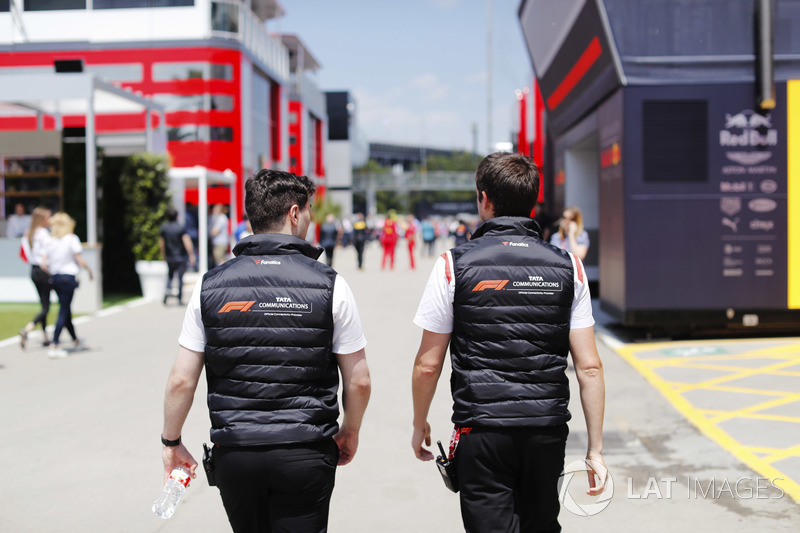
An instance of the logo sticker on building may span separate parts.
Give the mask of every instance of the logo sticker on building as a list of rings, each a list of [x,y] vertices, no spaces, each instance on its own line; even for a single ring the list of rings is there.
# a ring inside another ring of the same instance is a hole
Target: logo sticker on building
[[[734,215],[741,211],[742,206],[741,197],[724,197],[720,199],[720,210],[729,217]]]

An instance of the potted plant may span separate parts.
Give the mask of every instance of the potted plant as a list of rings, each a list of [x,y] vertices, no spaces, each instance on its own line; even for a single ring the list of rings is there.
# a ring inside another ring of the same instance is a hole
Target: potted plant
[[[166,221],[166,211],[171,205],[171,195],[168,176],[169,162],[165,154],[139,153],[131,156],[125,163],[120,178],[122,193],[126,203],[124,217],[127,235],[136,263],[136,271],[139,276],[142,294],[146,299],[163,299],[166,284],[167,270],[166,262],[162,260],[159,246],[160,228]]]

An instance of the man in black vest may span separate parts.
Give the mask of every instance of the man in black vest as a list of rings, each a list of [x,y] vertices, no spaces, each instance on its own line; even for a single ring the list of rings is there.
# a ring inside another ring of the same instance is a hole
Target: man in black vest
[[[563,469],[568,420],[569,384],[566,374],[568,353],[572,354],[588,431],[589,494],[601,494],[606,474],[602,453],[602,428],[604,405],[603,368],[596,349],[587,281],[579,259],[542,241],[539,227],[529,216],[538,196],[539,176],[533,160],[519,154],[493,153],[480,162],[476,175],[478,209],[482,223],[470,240],[438,258],[413,322],[424,329],[412,376],[414,412],[412,447],[419,460],[430,461],[434,455],[422,445],[432,444],[427,416],[449,345],[452,366],[451,391],[453,397],[455,429],[448,456],[454,461],[460,492],[462,518],[467,532],[560,531],[558,480]]]
[[[181,442],[181,429],[192,404],[195,388],[204,367],[206,372],[216,480],[232,528],[236,533],[263,531],[310,532],[326,531],[336,466],[349,463],[356,452],[361,421],[372,389],[364,349],[366,345],[355,301],[347,284],[333,269],[317,261],[322,251],[304,240],[311,220],[311,199],[316,189],[307,177],[264,168],[246,182],[246,210],[255,234],[241,240],[234,249],[235,258],[208,272],[194,292],[185,317],[176,360],[170,374],[165,395],[165,413],[162,440],[165,479],[174,468],[185,464],[194,478],[197,463]],[[344,415],[341,426],[337,424],[339,371],[342,377]]]

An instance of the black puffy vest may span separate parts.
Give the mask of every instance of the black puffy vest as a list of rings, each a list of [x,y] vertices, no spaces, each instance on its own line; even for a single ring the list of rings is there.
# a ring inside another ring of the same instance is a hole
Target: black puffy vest
[[[257,234],[244,239],[233,249],[237,257],[208,272],[203,279],[201,295],[202,318],[206,335],[205,363],[208,385],[208,402],[211,420],[211,441],[217,444],[231,446],[265,445],[316,441],[334,435],[338,429],[338,368],[332,350],[333,325],[332,298],[336,271],[315,260],[323,251],[301,239],[281,234]]]
[[[542,427],[568,422],[569,383],[566,374],[571,311],[574,294],[573,264],[567,253],[540,240],[538,224],[531,219],[518,217],[498,217],[487,221],[477,229],[471,241],[452,250],[455,277],[454,326],[450,347],[452,366],[451,387],[454,403],[453,423],[470,427]]]

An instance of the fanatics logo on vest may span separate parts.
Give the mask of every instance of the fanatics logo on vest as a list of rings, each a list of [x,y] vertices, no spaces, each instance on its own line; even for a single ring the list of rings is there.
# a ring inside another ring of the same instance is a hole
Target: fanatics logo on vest
[[[280,265],[281,263],[282,262],[276,260],[272,260],[254,259],[254,263],[257,265]]]
[[[513,247],[524,247],[528,248],[530,244],[519,242],[517,242],[503,241],[503,245]]]
[[[471,291],[482,291],[492,289],[497,291],[504,290],[505,285],[510,281],[508,280],[485,280],[478,283]]]
[[[227,313],[231,311],[235,311],[246,312],[257,302],[253,301],[233,301],[225,304],[217,313]]]

